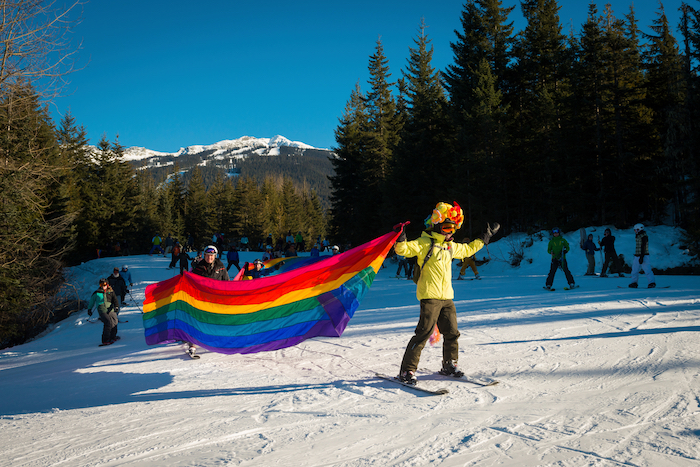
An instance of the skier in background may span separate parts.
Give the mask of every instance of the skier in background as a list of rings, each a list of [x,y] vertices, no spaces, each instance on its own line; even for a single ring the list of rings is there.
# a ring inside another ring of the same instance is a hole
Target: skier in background
[[[552,231],[553,236],[548,245],[547,251],[552,257],[550,269],[546,282],[545,289],[550,290],[553,283],[554,277],[558,268],[561,267],[565,275],[570,288],[575,288],[575,282],[573,277],[568,268],[565,256],[568,251],[570,251],[569,243],[561,236],[561,232],[558,228],[554,228]]]

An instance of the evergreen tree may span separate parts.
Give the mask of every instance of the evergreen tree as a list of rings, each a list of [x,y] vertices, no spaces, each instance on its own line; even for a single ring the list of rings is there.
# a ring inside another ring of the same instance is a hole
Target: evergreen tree
[[[161,227],[164,234],[170,233],[173,238],[180,240],[184,240],[185,228],[185,217],[186,195],[187,191],[182,180],[179,165],[175,163],[174,171],[167,180],[163,192],[163,196],[168,199],[163,200],[164,223]]]
[[[21,83],[15,85],[4,87],[0,97],[0,168],[0,208],[0,344],[6,345],[23,335],[25,327],[45,322],[52,310],[51,300],[61,283],[61,251],[57,242],[65,237],[68,224],[56,211],[56,182],[62,179],[65,169],[58,165],[62,161],[47,109],[39,104],[38,96],[31,86]]]
[[[235,216],[236,221],[235,226],[236,231],[242,236],[244,235],[248,237],[251,245],[256,245],[261,239],[264,232],[264,212],[261,208],[262,205],[260,192],[254,180],[248,177],[244,177],[238,181],[234,194]]]
[[[697,133],[700,126],[700,79],[698,71],[698,64],[700,60],[700,12],[684,2],[681,6],[682,15],[679,26],[683,39],[683,82],[685,99],[684,104],[684,113],[687,119],[685,125],[687,132],[685,139],[687,150],[687,156],[689,163],[689,198],[687,202],[688,216],[686,227],[690,232],[691,238],[695,244],[700,243],[700,163],[697,158],[700,153],[700,138]]]
[[[565,202],[573,192],[569,183],[579,175],[571,172],[564,157],[566,153],[563,143],[562,127],[566,118],[563,102],[568,92],[566,38],[562,35],[556,0],[525,0],[520,3],[527,25],[519,35],[514,48],[515,64],[513,90],[518,100],[511,102],[514,122],[510,161],[517,177],[511,181],[520,201],[513,213],[515,223],[524,226],[540,223],[552,223],[564,221],[570,213]]]
[[[448,66],[444,76],[445,85],[450,95],[449,105],[455,140],[453,151],[459,177],[455,184],[458,189],[454,197],[462,202],[466,215],[466,234],[473,237],[472,225],[484,223],[484,215],[495,216],[505,225],[509,224],[508,218],[510,194],[509,171],[511,165],[505,160],[508,125],[505,101],[508,89],[509,63],[512,59],[513,35],[513,26],[508,17],[514,7],[503,8],[501,0],[469,0],[465,5],[461,17],[462,31],[456,31],[457,41],[450,44],[454,55],[454,64]]]
[[[189,233],[193,236],[195,248],[203,248],[209,243],[212,233],[207,203],[207,197],[201,172],[198,167],[192,170],[192,175],[187,188],[185,198],[185,231]]]
[[[666,209],[667,201],[673,206],[673,221],[677,224],[684,223],[684,208],[687,203],[687,187],[685,181],[688,159],[684,140],[688,135],[683,105],[684,101],[682,81],[682,62],[677,43],[670,31],[667,18],[661,6],[651,28],[655,34],[646,34],[649,45],[643,57],[648,78],[646,103],[652,112],[654,133],[659,143],[649,155],[654,166],[660,168],[660,173],[646,176],[647,185],[653,196],[651,207],[653,211],[647,213],[648,217],[660,219]]]
[[[414,41],[416,48],[409,48],[409,58],[407,68],[403,75],[406,85],[406,95],[407,107],[401,140],[394,156],[394,172],[391,177],[390,190],[393,194],[384,208],[395,215],[390,221],[411,220],[418,229],[425,216],[434,206],[437,200],[449,199],[451,201],[455,191],[454,167],[448,150],[451,134],[447,112],[447,102],[440,80],[440,74],[431,65],[433,50],[426,32],[427,25],[423,22],[420,27],[418,36]],[[396,203],[396,197],[401,199],[401,203]],[[384,228],[391,227],[384,222]]]
[[[330,199],[331,205],[331,215],[333,230],[330,237],[337,239],[354,240],[362,238],[361,221],[364,215],[363,197],[364,183],[361,177],[362,163],[365,153],[366,143],[363,136],[368,123],[368,117],[360,87],[356,85],[345,108],[344,113],[335,132],[335,138],[338,145],[334,149],[336,156],[330,159],[334,169],[334,175],[329,177],[332,186]]]
[[[362,133],[363,145],[358,172],[362,189],[359,193],[360,204],[356,207],[362,211],[362,216],[358,219],[359,224],[356,228],[357,235],[347,239],[353,244],[361,243],[385,231],[386,227],[383,211],[384,190],[390,172],[393,153],[399,140],[400,124],[395,101],[390,90],[394,83],[389,81],[391,75],[381,40],[377,40],[376,52],[369,59],[370,90],[364,98],[364,108],[367,114],[367,124]]]

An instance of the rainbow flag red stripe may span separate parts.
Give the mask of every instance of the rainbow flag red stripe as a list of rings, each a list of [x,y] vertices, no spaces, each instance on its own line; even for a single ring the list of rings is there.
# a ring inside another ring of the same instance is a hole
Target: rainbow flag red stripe
[[[299,268],[275,275],[249,281],[217,281],[186,273],[147,287],[143,310],[146,344],[153,345],[180,340],[194,343],[211,351],[229,354],[274,350],[295,345],[307,339],[318,336],[340,337],[372,283],[376,274],[399,233],[392,232],[339,255],[328,256]]]

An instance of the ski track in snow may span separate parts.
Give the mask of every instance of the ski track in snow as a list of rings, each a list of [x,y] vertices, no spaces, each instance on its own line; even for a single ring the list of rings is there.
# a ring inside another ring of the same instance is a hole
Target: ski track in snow
[[[320,466],[619,466],[700,466],[699,346],[700,278],[657,276],[657,281],[673,284],[671,289],[619,290],[615,280],[576,277],[582,288],[566,292],[542,292],[543,276],[488,276],[489,268],[480,268],[484,281],[454,281],[460,331],[460,365],[469,375],[499,379],[502,384],[485,388],[420,372],[421,385],[449,388],[447,396],[431,396],[373,377],[375,372],[395,374],[419,315],[413,282],[392,278],[393,264],[381,271],[341,339],[319,338],[276,352],[230,356],[201,351],[201,360],[189,360],[180,344],[145,346],[139,308],[132,304],[123,308],[119,344],[97,348],[102,325],[85,323],[86,312],[71,317],[35,341],[0,352],[0,422],[4,435],[0,445],[0,466],[265,466],[269,465]],[[127,260],[139,282],[131,290],[140,307],[146,285],[169,277],[166,258],[139,256]],[[74,278],[88,297],[94,280],[113,266],[108,258],[83,265]],[[427,345],[421,359],[421,368],[438,370],[442,347]]]

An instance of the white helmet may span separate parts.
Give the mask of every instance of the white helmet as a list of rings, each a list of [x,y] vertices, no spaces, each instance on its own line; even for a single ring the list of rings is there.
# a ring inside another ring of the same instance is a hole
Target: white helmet
[[[332,250],[337,251],[339,251],[339,247],[336,245],[335,244],[332,248]]]
[[[209,245],[204,249],[204,253],[207,254],[207,253],[212,254],[210,253],[217,254],[218,254],[218,249],[213,245]]]
[[[633,230],[636,231],[640,231],[644,230],[644,225],[640,223],[638,223],[634,225]]]
[[[122,268],[124,270],[128,270],[128,266],[127,265],[123,265]]]

